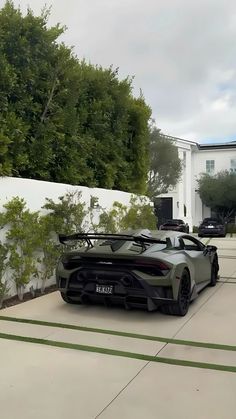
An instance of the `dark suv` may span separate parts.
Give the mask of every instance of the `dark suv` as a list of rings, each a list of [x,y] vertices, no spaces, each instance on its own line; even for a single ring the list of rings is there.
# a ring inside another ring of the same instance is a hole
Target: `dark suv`
[[[159,229],[162,230],[169,230],[178,231],[182,232],[189,233],[189,228],[188,224],[183,221],[184,220],[176,219],[167,220],[167,221],[161,225]]]
[[[200,225],[198,231],[198,235],[199,237],[203,237],[205,236],[207,237],[212,236],[225,237],[226,235],[226,225],[219,220],[215,218],[205,218]]]

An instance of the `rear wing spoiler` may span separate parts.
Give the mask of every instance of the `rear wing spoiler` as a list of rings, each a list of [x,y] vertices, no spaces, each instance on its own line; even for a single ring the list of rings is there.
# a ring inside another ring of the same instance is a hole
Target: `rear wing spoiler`
[[[99,233],[77,233],[70,235],[58,234],[59,242],[63,244],[73,241],[85,241],[89,248],[94,246],[91,240],[96,240],[127,241],[134,242],[141,245],[144,249],[146,244],[152,244],[159,243],[166,244],[166,240],[160,240],[156,238],[153,238],[142,235],[138,236],[125,234],[119,234]]]

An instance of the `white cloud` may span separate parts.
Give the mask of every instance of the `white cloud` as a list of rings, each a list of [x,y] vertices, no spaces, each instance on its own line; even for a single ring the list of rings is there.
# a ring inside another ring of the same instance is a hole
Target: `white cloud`
[[[120,76],[135,75],[134,90],[137,94],[140,87],[153,111],[153,115],[162,131],[173,135],[200,141],[206,138],[218,138],[222,139],[236,135],[236,80],[235,76],[236,62],[236,0],[145,0],[69,0],[65,2],[50,0],[52,6],[51,25],[59,21],[69,27],[63,38],[68,45],[73,45],[78,57],[103,66],[113,65],[120,68]],[[28,4],[38,14],[45,3],[45,0],[16,0],[14,4],[19,4],[25,10]],[[5,2],[0,0],[0,6]]]

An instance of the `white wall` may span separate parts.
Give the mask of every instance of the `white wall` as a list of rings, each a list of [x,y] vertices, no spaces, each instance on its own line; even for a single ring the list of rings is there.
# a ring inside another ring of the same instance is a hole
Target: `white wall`
[[[215,169],[214,174],[220,171],[225,170],[230,170],[231,164],[230,159],[236,159],[236,149],[212,149],[210,150],[195,150],[192,153],[192,158],[193,176],[192,181],[193,199],[195,202],[194,206],[193,219],[194,225],[199,225],[203,218],[208,217],[212,214],[209,208],[203,205],[197,192],[196,191],[198,187],[197,179],[199,178],[201,174],[206,172],[206,160],[215,160]]]
[[[192,159],[193,157],[194,173],[195,178],[199,176],[200,173],[206,172],[206,160],[214,160],[215,162],[215,173],[216,173],[223,170],[230,170],[230,160],[232,159],[236,159],[236,149],[228,149],[224,150],[220,149],[217,149],[213,150],[199,150],[193,154]]]
[[[8,177],[0,178],[0,212],[2,209],[3,204],[16,196],[24,198],[27,203],[28,208],[32,211],[38,211],[45,203],[45,197],[55,200],[69,191],[82,191],[82,199],[89,207],[91,195],[99,198],[98,204],[105,209],[109,209],[112,205],[114,201],[119,201],[124,204],[128,204],[130,200],[131,194],[122,191],[110,190],[95,188],[91,188],[80,186],[73,186],[68,184],[64,184],[49,182],[27,179]]]
[[[30,211],[40,211],[42,206],[45,204],[45,198],[50,198],[57,202],[59,196],[60,197],[70,191],[82,191],[82,196],[81,198],[89,208],[91,196],[95,196],[98,197],[98,203],[101,209],[95,210],[95,217],[94,222],[96,222],[96,214],[99,219],[99,211],[108,210],[112,207],[114,201],[118,201],[125,205],[128,205],[132,194],[115,190],[109,190],[97,188],[91,188],[80,186],[74,186],[67,184],[63,184],[27,179],[9,177],[5,177],[0,179],[0,211],[3,211],[3,205],[12,199],[12,198],[17,196],[25,199],[27,206]],[[10,272],[5,275],[11,287],[9,295],[16,295],[16,290],[13,282],[12,284]],[[30,284],[28,284],[25,290],[27,292],[32,285],[38,288],[41,286],[41,280],[32,280]],[[55,278],[53,277],[47,281],[47,286],[55,283]]]

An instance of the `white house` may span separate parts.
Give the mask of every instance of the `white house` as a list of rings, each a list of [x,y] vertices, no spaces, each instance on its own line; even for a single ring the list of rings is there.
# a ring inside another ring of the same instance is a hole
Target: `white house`
[[[202,219],[211,215],[211,209],[203,205],[198,193],[197,186],[198,188],[197,180],[200,174],[206,172],[211,174],[215,174],[222,170],[227,170],[236,172],[236,141],[232,142],[219,144],[200,144],[190,141],[173,137],[167,137],[173,140],[178,149],[180,159],[183,161],[183,170],[181,179],[175,189],[171,190],[166,194],[161,195],[161,207],[160,212],[163,218],[177,218],[185,220],[190,225],[190,232],[194,225],[198,226]]]

